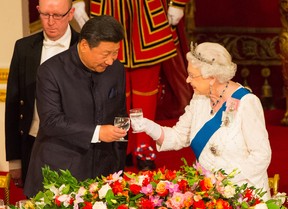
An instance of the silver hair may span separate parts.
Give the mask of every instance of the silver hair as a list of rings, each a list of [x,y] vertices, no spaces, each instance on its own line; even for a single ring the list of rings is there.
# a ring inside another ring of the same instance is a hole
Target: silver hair
[[[232,58],[228,51],[221,45],[217,43],[205,42],[198,45],[191,42],[191,51],[186,54],[187,60],[191,62],[193,66],[199,69],[203,78],[213,77],[217,79],[220,83],[224,83],[230,80],[234,77],[236,72],[237,66],[233,61],[232,63]]]

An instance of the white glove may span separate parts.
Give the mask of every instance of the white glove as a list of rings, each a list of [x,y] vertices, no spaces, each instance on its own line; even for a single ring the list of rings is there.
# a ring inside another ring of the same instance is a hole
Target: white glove
[[[131,126],[133,130],[133,133],[139,133],[144,132],[148,135],[154,140],[158,140],[160,137],[162,133],[162,129],[160,125],[154,122],[153,121],[146,118],[140,117],[139,118],[131,117]]]
[[[184,15],[184,13],[183,9],[171,6],[169,6],[168,11],[168,21],[170,25],[177,25],[181,19]]]
[[[162,133],[162,129],[160,125],[154,122],[153,121],[146,118],[143,118],[143,131],[147,133],[146,134],[150,136],[153,140],[158,140],[160,137]]]
[[[89,20],[89,18],[85,10],[85,2],[83,1],[76,1],[74,2],[73,3],[73,7],[75,8],[74,17],[77,23],[79,24],[80,28],[82,28],[85,23]]]

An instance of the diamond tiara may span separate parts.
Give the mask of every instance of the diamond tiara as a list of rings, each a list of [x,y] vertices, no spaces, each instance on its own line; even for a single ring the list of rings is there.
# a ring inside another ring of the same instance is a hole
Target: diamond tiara
[[[201,56],[201,53],[196,53],[196,48],[198,44],[196,42],[195,44],[192,42],[191,41],[190,47],[192,55],[197,59],[202,62],[204,62],[208,64],[212,65],[215,60],[215,58],[214,58],[211,60],[206,59]]]

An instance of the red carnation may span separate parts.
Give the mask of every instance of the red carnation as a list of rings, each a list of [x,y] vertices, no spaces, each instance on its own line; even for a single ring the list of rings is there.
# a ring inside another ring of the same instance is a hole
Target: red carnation
[[[201,200],[197,201],[194,202],[193,207],[195,209],[205,209],[206,207],[204,202],[201,198]]]
[[[90,202],[86,202],[85,200],[84,205],[82,209],[92,209],[92,203]]]
[[[187,190],[188,182],[186,180],[182,179],[177,183],[179,186],[179,190],[183,192],[186,192]]]
[[[154,209],[154,205],[153,204],[149,199],[141,198],[141,200],[140,200],[138,208],[141,209]]]
[[[131,186],[129,187],[132,193],[135,195],[139,194],[141,190],[141,186],[135,184],[131,184],[133,185],[129,185]]]
[[[114,194],[122,193],[123,191],[123,185],[118,181],[116,181],[112,183],[111,186],[112,190]]]

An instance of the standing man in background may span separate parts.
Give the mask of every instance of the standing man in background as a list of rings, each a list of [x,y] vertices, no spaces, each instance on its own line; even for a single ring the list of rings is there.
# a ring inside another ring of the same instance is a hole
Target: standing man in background
[[[8,78],[5,117],[5,132],[6,154],[6,160],[9,161],[9,172],[16,186],[23,187],[25,180],[32,148],[34,142],[38,132],[39,120],[36,108],[35,97],[37,69],[41,63],[53,56],[68,49],[72,45],[78,41],[78,34],[69,26],[69,22],[73,19],[75,9],[72,6],[72,0],[39,0],[39,4],[37,8],[43,29],[43,31],[16,41],[10,66],[10,70]]]
[[[184,15],[184,7],[189,0],[172,0],[168,2],[167,0],[141,1],[136,0],[114,1],[101,1],[91,0],[90,10],[92,16],[97,16],[105,14],[113,16],[124,26],[125,32],[125,38],[121,46],[119,53],[119,58],[126,68],[126,87],[127,109],[136,108],[143,108],[144,116],[155,121],[158,94],[159,76],[161,67],[161,63],[170,59],[177,55],[178,39],[175,26]],[[155,168],[154,162],[156,155],[154,149],[155,145],[152,139],[144,133],[133,134],[129,133],[128,153],[135,153],[139,170],[150,170]],[[186,65],[183,70],[186,72]],[[175,71],[180,70],[175,67]]]

